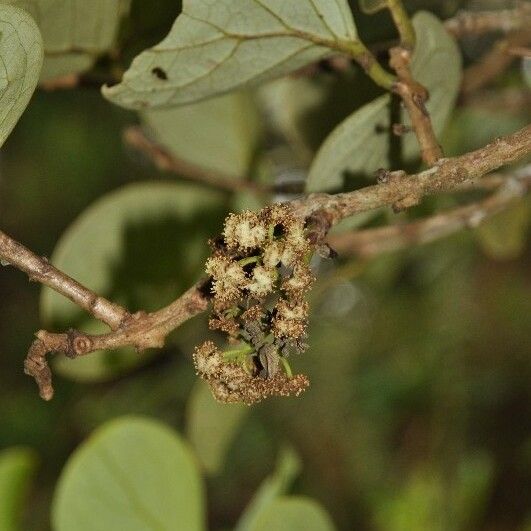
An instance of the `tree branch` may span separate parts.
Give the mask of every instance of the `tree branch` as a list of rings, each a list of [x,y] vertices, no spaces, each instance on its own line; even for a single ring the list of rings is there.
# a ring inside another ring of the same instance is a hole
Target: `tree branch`
[[[207,308],[211,298],[210,279],[206,279],[193,286],[170,305],[156,312],[130,314],[124,309],[95,294],[29,251],[6,235],[0,233],[0,258],[27,273],[30,277],[48,286],[69,298],[114,329],[109,334],[91,335],[72,330],[62,334],[39,331],[28,353],[25,363],[25,372],[35,378],[42,397],[48,401],[53,395],[51,376],[46,357],[51,352],[58,352],[72,358],[87,355],[96,350],[133,346],[139,350],[161,347],[167,335],[184,322]],[[325,194],[313,194],[301,199],[290,202],[293,215],[307,221],[310,241],[316,246],[323,242],[329,229],[337,222],[356,213],[387,206],[400,210],[417,204],[424,196],[456,190],[489,172],[518,160],[531,152],[531,125],[515,133],[499,139],[479,150],[451,159],[441,159],[433,168],[408,177],[404,172],[385,172],[379,176],[379,184],[351,192],[333,195]]]
[[[328,241],[331,247],[341,255],[351,255],[366,259],[381,254],[435,241],[467,228],[475,228],[488,219],[503,211],[528,192],[531,187],[531,174],[523,178],[511,177],[505,178],[497,191],[487,198],[475,203],[464,206],[423,219],[404,224],[400,224],[334,235],[329,237]]]
[[[431,166],[439,159],[443,156],[442,150],[438,142],[434,132],[430,116],[425,104],[428,99],[429,94],[425,88],[413,78],[410,67],[411,57],[411,51],[403,47],[395,47],[390,50],[390,65],[397,72],[398,80],[394,86],[393,91],[400,95],[409,114],[414,132],[415,132],[420,148],[423,161],[427,164]]]
[[[531,20],[531,3],[522,0],[517,7],[512,9],[485,11],[460,11],[457,15],[452,18],[448,19],[444,22],[447,31],[452,34],[457,38],[461,38],[467,36],[479,36],[486,33],[497,32],[510,33],[530,26]]]
[[[52,375],[47,362],[47,355],[52,352],[61,353],[72,359],[87,355],[98,350],[116,349],[121,347],[132,346],[140,352],[149,348],[162,348],[168,334],[189,319],[207,309],[210,297],[207,287],[209,282],[203,281],[193,286],[171,304],[156,312],[151,313],[139,312],[134,314],[117,329],[107,334],[93,335],[73,330],[60,334],[51,333],[43,330],[37,331],[36,338],[30,348],[24,364],[26,374],[34,378],[39,388],[40,396],[47,401],[53,398]]]
[[[496,78],[513,63],[517,56],[511,53],[511,50],[525,47],[531,44],[531,31],[529,26],[527,28],[512,33],[495,43],[491,50],[484,55],[478,62],[470,66],[465,70],[461,87],[462,94],[466,96],[474,92],[487,85]]]
[[[159,170],[172,173],[189,180],[206,184],[216,188],[233,192],[236,191],[250,191],[257,194],[265,195],[272,192],[269,188],[253,181],[245,180],[237,176],[228,175],[217,171],[204,168],[176,157],[163,147],[147,137],[140,127],[128,127],[123,134],[123,139],[126,144],[148,157]]]
[[[326,217],[330,226],[345,218],[357,213],[371,210],[390,205],[397,211],[416,205],[424,196],[453,191],[467,182],[480,177],[503,166],[517,161],[531,152],[531,124],[514,133],[498,139],[482,148],[455,158],[441,159],[433,167],[414,175],[407,175],[403,172],[384,172],[379,178],[379,184],[370,186],[351,192],[332,195],[318,193],[292,202],[297,215],[307,218],[313,216]]]
[[[410,117],[413,129],[416,135],[420,148],[422,160],[431,166],[443,155],[442,150],[437,140],[426,105],[429,95],[425,87],[416,81],[413,76],[410,67],[412,55],[416,41],[415,31],[407,12],[404,8],[401,0],[387,0],[387,6],[391,13],[395,25],[400,35],[400,45],[393,47],[389,50],[390,56],[390,65],[397,75],[397,81],[393,84],[392,91],[401,97]]]
[[[117,329],[120,325],[130,317],[129,312],[122,307],[96,294],[50,264],[46,258],[38,256],[0,230],[0,259],[3,265],[10,265],[26,273],[31,281],[35,281],[47,286],[66,297],[99,320],[105,323],[113,330]]]

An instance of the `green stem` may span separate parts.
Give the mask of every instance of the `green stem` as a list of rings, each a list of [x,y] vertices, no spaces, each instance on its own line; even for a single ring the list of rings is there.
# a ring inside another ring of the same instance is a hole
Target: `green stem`
[[[396,81],[395,77],[384,69],[379,63],[376,58],[364,44],[360,41],[354,41],[352,42],[344,43],[344,49],[355,61],[359,63],[366,73],[376,84],[389,91],[391,91]]]
[[[285,372],[288,377],[288,378],[292,378],[293,375],[292,370],[287,359],[281,356],[280,355],[280,359],[281,361]]]
[[[252,256],[250,257],[249,257],[239,260],[238,263],[241,267],[245,267],[244,266],[252,263],[256,263],[260,261],[260,256]]]
[[[238,361],[245,356],[249,354],[253,351],[253,347],[247,344],[243,344],[241,348],[230,350],[223,352],[223,357],[224,361],[229,362],[234,360]]]
[[[273,241],[274,239],[274,225],[270,225],[268,228],[268,239],[269,241]]]
[[[412,50],[414,49],[416,41],[415,31],[408,14],[403,5],[402,0],[386,0],[388,9],[390,10],[394,23],[398,30],[400,37],[402,47]]]

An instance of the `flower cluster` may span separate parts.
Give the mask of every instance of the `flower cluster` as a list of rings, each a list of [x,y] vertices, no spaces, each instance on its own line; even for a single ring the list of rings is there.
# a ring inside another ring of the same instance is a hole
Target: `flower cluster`
[[[298,394],[308,386],[308,380],[302,375],[292,376],[287,359],[291,353],[304,351],[308,313],[308,306],[303,297],[314,281],[309,265],[312,249],[305,234],[304,221],[294,216],[289,205],[274,205],[257,212],[244,212],[240,214],[230,214],[226,220],[222,236],[211,242],[212,254],[206,264],[206,271],[212,281],[213,309],[210,321],[210,328],[227,333],[230,343],[240,346],[222,354],[210,341],[197,348],[194,356],[197,373],[210,383],[214,396],[221,401],[240,401],[252,403],[272,395]]]
[[[305,390],[309,384],[307,377],[301,374],[290,377],[279,372],[269,379],[254,377],[245,370],[240,364],[228,361],[224,357],[222,352],[211,342],[206,342],[197,348],[194,354],[194,363],[197,374],[209,383],[214,397],[219,401],[227,403],[240,402],[251,405],[270,396],[286,396],[293,395],[297,396]]]

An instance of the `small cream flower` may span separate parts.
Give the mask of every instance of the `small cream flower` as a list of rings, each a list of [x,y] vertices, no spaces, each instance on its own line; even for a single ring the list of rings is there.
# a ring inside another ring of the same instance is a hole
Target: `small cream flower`
[[[240,249],[245,250],[260,247],[265,240],[267,235],[266,227],[257,214],[248,210],[240,214],[230,214],[226,220],[223,234],[226,242],[229,247],[235,249]]]
[[[213,279],[213,291],[216,301],[222,304],[234,302],[240,298],[241,294],[241,290],[246,281],[245,273],[242,268],[238,263],[232,261],[227,257],[219,255],[215,255],[208,259],[206,265],[206,270],[207,274],[211,275]]]
[[[262,266],[257,266],[253,268],[252,278],[246,286],[251,294],[259,298],[264,297],[273,291],[275,281],[277,277],[277,274],[275,270],[268,269]]]
[[[286,267],[291,267],[297,258],[297,256],[292,247],[281,241],[273,241],[265,247],[263,254],[263,262],[266,267],[271,268],[277,267],[280,263]]]

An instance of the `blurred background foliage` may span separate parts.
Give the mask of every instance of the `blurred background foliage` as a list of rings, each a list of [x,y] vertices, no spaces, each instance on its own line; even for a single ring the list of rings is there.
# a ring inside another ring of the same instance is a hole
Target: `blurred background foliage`
[[[49,404],[40,400],[33,382],[22,374],[22,361],[34,332],[41,327],[93,326],[84,316],[52,299],[14,270],[3,268],[0,277],[0,449],[19,447],[17,477],[33,475],[20,529],[49,530],[51,500],[57,480],[70,453],[100,424],[125,414],[140,414],[162,420],[192,442],[207,481],[209,529],[231,529],[287,444],[296,452],[301,469],[290,492],[311,497],[325,506],[337,529],[383,531],[531,530],[531,432],[531,357],[531,254],[524,219],[515,225],[517,243],[509,242],[502,221],[484,238],[470,230],[432,244],[364,262],[343,259],[316,264],[320,279],[313,293],[309,351],[293,365],[310,376],[313,386],[299,399],[270,399],[257,407],[217,406],[196,380],[190,360],[193,345],[207,334],[205,318],[196,318],[174,333],[163,351],[140,356],[132,352],[110,353],[77,363],[57,359],[56,396]],[[208,237],[216,234],[231,205],[260,205],[255,198],[212,191],[198,184],[183,183],[178,176],[158,173],[145,159],[122,145],[123,128],[139,122],[139,117],[109,104],[92,88],[37,93],[0,154],[0,226],[39,254],[65,259],[64,268],[133,309],[155,309],[171,300],[200,275]],[[284,128],[266,112],[256,123],[249,120],[260,113],[257,94],[245,94],[245,109],[245,134],[229,129],[241,146],[219,169],[241,173],[243,163],[254,178],[272,180],[279,171],[278,150],[282,151],[281,165],[303,169],[323,139],[344,117],[379,94],[356,68],[337,72],[323,68],[289,81],[294,85],[283,100]],[[441,139],[449,156],[469,151],[530,121],[529,107],[503,104],[526,92],[518,63],[493,85],[456,109]],[[165,35],[180,8],[174,0],[134,1],[120,33],[123,64]],[[394,37],[388,13],[364,16],[352,1],[359,32],[369,45]],[[179,124],[201,137],[201,130],[210,132],[204,148],[207,166],[226,143],[226,129],[203,123],[184,114]],[[428,8],[443,18],[452,15],[465,1],[410,1],[410,9]],[[185,197],[162,210],[150,204],[145,190],[159,187],[168,198]],[[421,215],[452,203],[451,199],[430,200],[409,215]],[[68,247],[76,244],[89,254],[77,266],[68,260]],[[80,214],[93,220],[93,231],[84,235]],[[174,147],[191,151],[193,162],[201,163],[197,145]],[[5,487],[0,476],[0,492],[23,493],[25,487]],[[143,117],[143,123],[156,129],[157,116]],[[464,49],[465,63],[475,59],[475,52]],[[104,58],[93,72],[108,68]],[[369,223],[386,221],[380,215]]]

